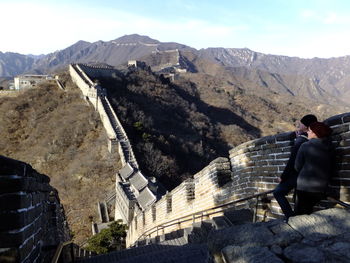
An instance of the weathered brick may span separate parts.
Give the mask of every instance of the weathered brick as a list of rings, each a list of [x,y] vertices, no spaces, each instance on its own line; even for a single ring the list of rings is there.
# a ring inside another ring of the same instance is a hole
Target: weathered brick
[[[346,113],[343,117],[343,122],[346,123],[350,122],[350,114],[348,113]]]
[[[335,151],[336,154],[341,156],[342,155],[350,155],[350,147],[345,147],[347,148],[336,148]]]
[[[264,144],[266,145],[262,145],[261,148],[263,151],[266,150],[275,148],[278,146],[275,144]]]
[[[342,133],[349,131],[349,124],[345,124],[347,125],[343,125],[336,127],[332,128],[333,130],[332,134],[334,135]]]
[[[255,148],[256,146],[260,146],[266,144],[266,139],[264,138],[259,138],[261,139],[257,139],[254,143]]]
[[[330,126],[338,125],[343,123],[342,115],[335,115],[337,116],[333,116],[325,120],[324,123],[325,123]]]
[[[275,158],[276,156],[276,159],[285,159],[290,157],[290,154],[286,153],[282,153],[280,154],[276,154]]]
[[[336,165],[336,169],[339,170],[350,170],[350,163],[345,164],[347,163],[339,163]]]
[[[272,160],[274,161],[269,161],[268,164],[271,165],[286,165],[287,163],[287,161],[281,160]]]
[[[344,178],[350,178],[350,171],[348,170],[340,170],[336,172],[337,177]]]
[[[338,185],[345,186],[350,186],[350,180],[347,180],[340,178],[335,177],[331,179],[330,185],[335,186],[340,186]]]
[[[276,144],[277,147],[279,148],[286,147],[290,147],[294,145],[294,142],[292,141],[286,141],[288,142],[284,142]]]
[[[12,233],[6,232],[0,232],[0,247],[15,247],[20,245],[28,238],[34,233],[35,227],[34,229],[34,224],[31,225],[23,230],[18,232],[10,232]]]
[[[34,245],[34,240],[33,238],[29,238],[25,243],[20,246],[19,250],[21,261],[27,258],[31,253],[33,249]]]
[[[339,144],[340,147],[345,147],[350,146],[350,139],[344,139],[340,141]]]
[[[342,156],[337,156],[336,159],[337,163],[349,163],[350,161],[350,155],[344,155]]]
[[[30,262],[35,262],[35,261],[40,255],[40,251],[41,247],[40,246],[36,246],[32,251],[29,256],[27,260],[25,261]]]
[[[5,194],[1,194],[0,197],[0,211],[7,211],[20,209],[29,207],[31,204],[31,199],[30,195],[28,195],[17,193],[7,193]]]
[[[42,211],[42,207],[38,206],[28,210],[19,212],[17,211],[1,211],[0,214],[1,222],[0,226],[0,230],[8,230],[19,229],[25,226],[30,224],[39,216]]]
[[[343,139],[346,139],[344,140],[349,139],[350,139],[350,132],[345,132],[347,133],[343,133],[336,136],[340,136],[340,137],[339,141]],[[333,136],[332,137],[333,139]]]
[[[0,181],[1,181],[0,188],[0,194],[5,193],[17,192],[22,191],[32,191],[37,189],[38,188],[38,184],[34,178],[26,177],[13,178],[4,176],[1,176]]]
[[[277,142],[282,141],[291,141],[295,139],[295,133],[293,132],[287,132],[285,133],[277,134],[275,137]]]
[[[5,252],[5,250],[0,252],[0,262],[21,262],[21,260],[19,250],[18,248],[8,248]]]

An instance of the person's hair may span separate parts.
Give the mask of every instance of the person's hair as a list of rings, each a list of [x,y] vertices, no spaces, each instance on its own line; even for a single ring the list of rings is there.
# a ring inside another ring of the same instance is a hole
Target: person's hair
[[[318,138],[322,138],[330,136],[332,132],[332,129],[327,125],[322,122],[315,122],[311,124],[309,128],[315,133]]]
[[[307,127],[308,127],[313,123],[318,121],[316,116],[311,114],[308,114],[301,118],[300,122]]]

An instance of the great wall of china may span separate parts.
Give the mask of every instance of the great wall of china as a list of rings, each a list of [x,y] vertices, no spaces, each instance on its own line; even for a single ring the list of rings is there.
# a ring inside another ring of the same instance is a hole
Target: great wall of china
[[[281,217],[281,212],[274,198],[267,198],[269,202],[263,202],[261,197],[247,200],[244,198],[271,190],[277,185],[278,179],[288,159],[293,141],[293,133],[289,132],[261,138],[244,143],[230,150],[228,157],[221,157],[214,160],[206,167],[171,191],[162,196],[156,196],[157,184],[153,179],[143,175],[139,168],[126,133],[111,106],[103,87],[95,84],[91,78],[99,76],[109,76],[116,72],[111,68],[72,64],[69,68],[71,78],[81,90],[86,100],[90,101],[100,115],[108,136],[108,144],[110,152],[119,152],[123,168],[116,173],[115,219],[122,219],[129,227],[126,241],[128,247],[177,230],[186,228],[196,222],[211,218],[222,214],[224,205],[239,200],[243,201],[231,206],[235,209],[248,208],[256,211],[254,216],[257,221]],[[39,174],[23,163],[4,158],[0,160],[10,166],[0,174],[2,182],[0,186],[0,200],[1,218],[5,220],[0,229],[0,259],[12,258],[20,262],[43,262],[43,258],[52,258],[52,249],[56,249],[57,245],[70,239],[64,231],[66,229],[64,215],[55,190],[49,186],[49,178]],[[344,113],[325,120],[333,129],[332,139],[336,152],[336,169],[330,185],[333,191],[332,195],[345,202],[350,202],[350,113]],[[348,223],[344,221],[348,217],[348,213],[335,210],[324,211],[303,221],[297,216],[289,225],[300,233],[307,231],[310,235],[324,231],[336,235],[347,232]],[[259,224],[252,236],[255,243],[263,228]],[[324,200],[320,206],[331,207],[335,205],[328,200]],[[280,241],[285,244],[290,238],[290,230]],[[238,231],[248,231],[243,226],[242,230],[234,228],[229,236],[234,236]],[[215,234],[212,238],[213,242],[224,243],[222,236],[216,239]],[[283,233],[275,227],[274,234]],[[225,252],[227,257],[232,257],[232,252]],[[261,239],[261,244],[265,244],[267,239]],[[313,220],[322,225],[314,226]],[[79,258],[80,252],[75,251]],[[254,251],[248,251],[249,256]],[[284,255],[288,254],[286,249]]]
[[[279,175],[281,174],[288,159],[293,141],[293,132],[287,132],[250,141],[236,147],[231,150],[228,157],[222,157],[213,161],[201,171],[159,199],[150,201],[147,205],[130,205],[135,200],[129,196],[131,192],[138,194],[139,189],[125,179],[138,169],[131,164],[128,169],[128,161],[124,161],[124,167],[117,175],[116,193],[121,197],[117,198],[116,211],[121,201],[127,200],[123,211],[116,212],[116,219],[121,218],[129,227],[127,238],[127,246],[131,246],[145,233],[169,221],[223,204],[228,202],[273,189],[277,185]],[[117,145],[123,160],[128,160],[124,155],[128,153],[122,150],[121,142],[112,131],[118,129],[123,130],[120,122],[116,123],[110,120],[105,112],[112,112],[117,120],[116,115],[108,102],[108,109],[103,109],[107,103],[101,103],[100,100],[108,100],[105,93],[101,92],[102,88],[93,83],[89,77],[112,75],[112,69],[94,68],[84,65],[70,65],[70,75],[86,97],[100,113],[102,121],[110,137],[110,145]],[[350,112],[324,120],[333,128],[332,138],[337,154],[337,166],[336,175],[332,178],[331,187],[338,198],[344,201],[350,201]],[[256,215],[259,221],[269,218],[277,218],[281,216],[281,211],[273,198],[270,204],[263,208],[261,204]],[[160,231],[164,234],[171,231],[189,226],[193,222],[189,221],[158,231],[152,235],[157,235]],[[256,204],[248,201],[238,207],[252,207]],[[222,211],[211,215],[201,214],[201,218],[208,218],[219,215]],[[151,197],[153,192],[148,188],[148,192]],[[128,137],[123,131],[123,139]],[[120,213],[129,215],[120,217]],[[99,108],[98,105],[104,106]],[[124,180],[120,180],[123,176]]]

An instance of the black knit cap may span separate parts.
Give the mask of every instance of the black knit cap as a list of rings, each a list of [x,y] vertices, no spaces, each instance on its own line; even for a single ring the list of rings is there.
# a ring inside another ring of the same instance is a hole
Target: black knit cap
[[[311,126],[309,125],[315,122],[317,122],[317,117],[315,115],[309,114],[301,118],[300,122],[306,126],[307,127]]]

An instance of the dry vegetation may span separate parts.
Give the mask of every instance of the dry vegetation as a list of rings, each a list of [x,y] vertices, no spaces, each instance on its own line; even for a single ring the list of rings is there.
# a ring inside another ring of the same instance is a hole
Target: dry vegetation
[[[220,156],[228,156],[229,149],[248,140],[264,136],[292,130],[296,119],[305,114],[310,112],[310,108],[293,98],[293,103],[275,93],[265,93],[263,97],[258,94],[248,94],[241,86],[254,85],[250,83],[242,83],[237,79],[231,79],[233,82],[201,73],[188,73],[183,76],[187,78],[181,78],[172,83],[162,77],[155,74],[146,68],[145,70],[138,69],[129,71],[125,75],[121,74],[112,78],[101,78],[97,80],[107,89],[112,103],[125,128],[134,148],[136,156],[143,172],[147,175],[157,177],[169,191],[170,190],[203,168],[211,161]],[[318,115],[321,119],[325,117],[323,113]]]
[[[24,161],[32,165],[34,169],[51,177],[51,185],[58,189],[61,201],[64,206],[70,227],[75,236],[75,241],[79,243],[91,235],[90,215],[97,219],[96,202],[106,197],[114,188],[114,175],[116,170],[120,168],[119,157],[110,155],[107,149],[107,138],[98,114],[81,97],[80,91],[69,82],[67,76],[61,76],[66,78],[67,92],[60,90],[55,83],[46,83],[37,88],[19,92],[18,97],[0,97],[0,139],[1,155]]]

